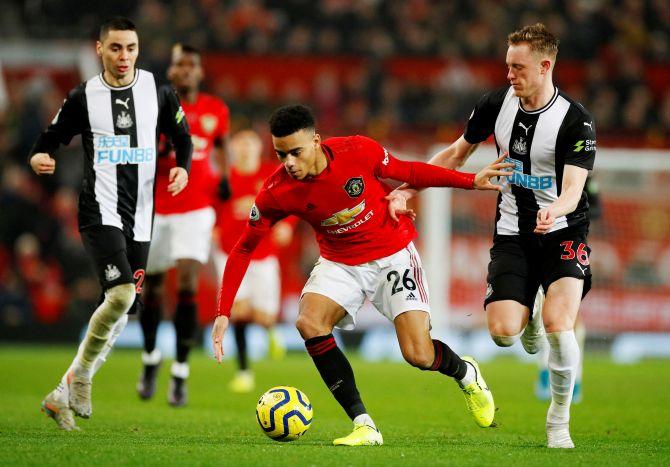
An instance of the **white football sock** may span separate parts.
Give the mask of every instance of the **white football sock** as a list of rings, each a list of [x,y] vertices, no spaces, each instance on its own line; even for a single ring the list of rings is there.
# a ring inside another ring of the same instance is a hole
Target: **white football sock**
[[[461,380],[457,380],[458,384],[462,387],[464,387],[476,381],[476,371],[474,366],[470,362],[465,361],[466,367],[467,368],[465,376]]]
[[[190,376],[190,371],[189,364],[184,362],[185,363],[181,363],[174,361],[171,366],[171,376],[182,379],[186,379]]]
[[[582,382],[583,366],[584,354],[586,334],[586,328],[584,324],[579,321],[578,322],[575,327],[575,334],[580,350],[580,357],[578,369],[576,377],[576,382]]]
[[[111,351],[117,339],[123,330],[126,326],[128,321],[128,314],[126,313],[119,319],[112,329],[109,340],[108,341],[103,348],[100,354],[94,363],[92,372],[92,376],[94,376],[100,368],[106,361],[107,357]]]
[[[112,330],[109,342],[107,344],[103,349],[97,360],[95,361],[92,373],[94,375],[106,360],[106,358],[119,335],[126,326],[128,319],[128,315],[124,314],[120,320],[115,325]],[[76,356],[70,366],[64,374],[55,390],[56,396],[59,400],[68,401],[69,397],[69,376],[77,365],[77,358]],[[84,351],[82,350],[83,342],[79,345],[78,354]]]
[[[157,365],[161,362],[162,358],[162,354],[159,348],[157,346],[154,350],[149,353],[143,351],[141,357],[143,365],[152,366]]]
[[[546,333],[550,347],[548,363],[550,373],[550,382],[552,397],[551,404],[547,414],[547,423],[556,424],[564,424],[569,422],[570,415],[569,413],[573,389],[579,365],[580,353],[574,330]]]
[[[357,425],[364,424],[372,427],[376,429],[376,424],[375,426],[374,422],[370,416],[367,413],[356,416],[353,420],[354,424]]]
[[[88,328],[75,360],[74,373],[79,376],[90,379],[93,375],[95,362],[111,337],[112,329],[123,315],[127,313],[134,301],[136,293],[134,284],[122,284],[106,290],[104,302],[95,310],[90,320]]]

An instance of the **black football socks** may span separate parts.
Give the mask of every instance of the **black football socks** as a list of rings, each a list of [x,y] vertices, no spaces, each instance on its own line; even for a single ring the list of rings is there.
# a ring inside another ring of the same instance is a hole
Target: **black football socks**
[[[305,341],[306,348],[313,360],[323,380],[335,398],[352,420],[359,415],[365,414],[366,410],[356,386],[353,370],[346,357],[337,345],[332,334],[312,338]]]
[[[177,347],[176,361],[179,363],[186,363],[190,349],[195,345],[195,333],[197,325],[197,306],[195,300],[195,293],[192,291],[178,291],[178,299],[175,312],[174,323],[176,331]]]
[[[435,355],[433,363],[429,368],[424,368],[424,370],[433,371],[437,371],[441,373],[454,378],[458,381],[462,380],[465,376],[467,372],[467,363],[458,356],[451,348],[441,341],[432,339]]]
[[[139,318],[144,337],[144,349],[147,354],[153,352],[156,347],[157,332],[162,316],[162,299],[161,295],[151,288],[147,287],[146,292],[143,299],[144,307],[138,307],[139,311]],[[163,288],[158,288],[159,292]]]
[[[247,322],[236,322],[234,325],[234,336],[236,344],[238,357],[239,370],[244,371],[248,369],[247,347],[246,334]]]

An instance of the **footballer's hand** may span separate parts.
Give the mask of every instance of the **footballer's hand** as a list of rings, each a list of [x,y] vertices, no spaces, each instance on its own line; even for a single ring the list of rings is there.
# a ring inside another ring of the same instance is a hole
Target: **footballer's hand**
[[[36,153],[31,157],[30,162],[31,167],[37,175],[49,175],[54,174],[56,165],[56,161],[49,154],[45,153]]]
[[[399,216],[404,215],[408,217],[414,222],[416,215],[415,210],[407,208],[407,201],[412,198],[415,191],[411,190],[397,189],[388,194],[385,198],[388,202],[388,209],[390,217],[397,222],[399,221]]]
[[[550,229],[554,226],[556,218],[552,213],[550,207],[539,209],[537,215],[536,224],[536,228],[534,229],[534,233],[543,235],[549,232]]]
[[[491,190],[502,191],[502,186],[491,183],[491,179],[495,177],[504,177],[513,175],[513,173],[510,169],[516,165],[512,163],[503,162],[506,157],[508,157],[508,153],[506,152],[491,164],[485,167],[476,174],[474,181],[473,188],[479,190]]]
[[[169,183],[167,187],[168,192],[175,196],[181,192],[187,186],[188,182],[188,172],[184,168],[180,167],[175,167],[170,170],[169,175]]]
[[[215,359],[216,359],[218,363],[222,363],[223,353],[223,341],[224,335],[228,327],[229,323],[229,318],[223,315],[216,317],[213,325],[212,332],[211,336]]]

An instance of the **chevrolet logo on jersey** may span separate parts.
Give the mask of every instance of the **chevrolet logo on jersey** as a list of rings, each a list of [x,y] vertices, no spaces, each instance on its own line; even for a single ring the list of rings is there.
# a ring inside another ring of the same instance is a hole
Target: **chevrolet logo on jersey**
[[[365,200],[364,200],[353,208],[347,208],[340,211],[334,214],[325,220],[321,221],[321,226],[328,227],[338,225],[345,225],[351,223],[365,208]]]
[[[94,164],[99,165],[137,164],[153,162],[155,159],[155,149],[152,147],[130,147],[130,135],[116,135],[112,136],[102,135],[96,135],[94,138]]]

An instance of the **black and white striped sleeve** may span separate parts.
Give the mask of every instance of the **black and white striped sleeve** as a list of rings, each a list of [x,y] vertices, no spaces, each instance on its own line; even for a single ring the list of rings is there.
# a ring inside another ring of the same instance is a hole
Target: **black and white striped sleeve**
[[[170,139],[175,151],[176,161],[178,166],[190,171],[192,152],[192,142],[188,124],[185,115],[178,98],[173,88],[168,85],[161,85],[158,89],[159,111],[159,126],[160,132],[164,134]]]
[[[564,120],[563,125],[558,134],[556,146],[556,153],[562,157],[566,165],[574,165],[588,170],[592,170],[594,166],[596,150],[596,140],[595,123],[592,116],[579,104],[572,104]]]
[[[80,134],[83,130],[87,114],[85,100],[85,83],[82,83],[71,91],[49,126],[38,137],[31,150],[29,156],[39,153],[47,153],[51,155],[57,150],[60,145],[67,145],[75,135]]]

